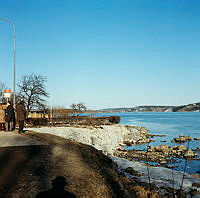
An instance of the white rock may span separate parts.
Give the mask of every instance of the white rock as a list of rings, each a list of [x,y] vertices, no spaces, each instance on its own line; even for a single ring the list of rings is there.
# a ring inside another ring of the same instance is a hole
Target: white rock
[[[47,133],[53,134],[59,136],[89,145],[91,145],[98,149],[98,150],[102,150],[105,154],[112,154],[119,145],[120,144],[124,142],[125,136],[130,140],[139,139],[141,134],[140,131],[134,128],[134,136],[131,132],[132,129],[128,129],[130,128],[122,125],[114,125],[110,126],[108,125],[106,126],[102,126],[102,130],[101,128],[91,128],[93,129],[86,128],[64,127],[48,127],[34,128],[30,128],[30,130],[32,130],[36,132]]]

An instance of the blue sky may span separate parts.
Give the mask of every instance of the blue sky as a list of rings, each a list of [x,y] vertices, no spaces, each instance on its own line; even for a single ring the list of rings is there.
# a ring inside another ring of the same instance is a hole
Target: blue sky
[[[83,102],[91,109],[111,107],[130,107],[138,105],[175,105],[186,104],[200,101],[200,93],[199,89],[200,81],[200,36],[200,1],[193,0],[80,0],[0,0],[0,17],[11,19],[16,24],[17,38],[17,81],[25,74],[37,73],[48,77],[47,89],[50,94],[49,105],[60,105],[68,107],[73,103]],[[10,26],[0,21],[0,81],[6,83],[9,88],[13,86],[12,53],[12,34]]]

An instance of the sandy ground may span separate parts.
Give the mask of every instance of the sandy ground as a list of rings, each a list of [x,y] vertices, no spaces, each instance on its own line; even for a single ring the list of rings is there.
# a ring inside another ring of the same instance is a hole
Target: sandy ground
[[[130,196],[124,190],[114,163],[99,151],[89,146],[48,134],[43,134],[31,132],[27,132],[25,135],[11,134],[1,134],[0,139],[1,139],[0,144],[10,138],[12,145],[8,145],[8,140],[4,146],[5,147],[0,147],[0,170],[1,174],[0,181],[0,198],[31,198],[35,197],[37,193],[51,188],[53,179],[58,176],[62,176],[66,179],[67,183],[64,189],[77,197],[83,197],[88,198],[93,197],[106,197],[104,198],[119,197],[121,198]],[[20,144],[20,142],[30,142],[25,145]]]

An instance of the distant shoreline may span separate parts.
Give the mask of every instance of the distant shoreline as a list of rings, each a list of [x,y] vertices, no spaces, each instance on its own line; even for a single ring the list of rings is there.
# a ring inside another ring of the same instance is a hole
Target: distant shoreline
[[[95,114],[96,113],[191,113],[198,112],[196,113],[200,112],[200,111],[181,111],[173,112],[159,111],[99,111],[95,112],[91,112]]]
[[[108,112],[112,113],[117,112],[200,112],[200,102],[198,103],[194,103],[186,105],[176,106],[161,106],[156,105],[148,106],[149,105],[143,106],[139,106],[126,108],[110,108],[98,110],[98,112]]]

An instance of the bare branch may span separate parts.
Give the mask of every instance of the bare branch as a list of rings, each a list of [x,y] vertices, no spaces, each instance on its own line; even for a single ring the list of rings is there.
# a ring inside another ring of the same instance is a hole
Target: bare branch
[[[32,74],[30,75],[26,75],[22,77],[18,84],[19,90],[19,96],[24,100],[27,107],[28,112],[29,111],[33,109],[44,109],[46,105],[45,104],[46,100],[44,99],[49,96],[49,95],[46,90],[45,84],[47,80],[46,77],[39,75]]]
[[[87,109],[87,108],[83,103],[79,103],[77,104],[73,104],[70,106],[73,111],[73,114],[78,116],[82,113],[84,113]]]

